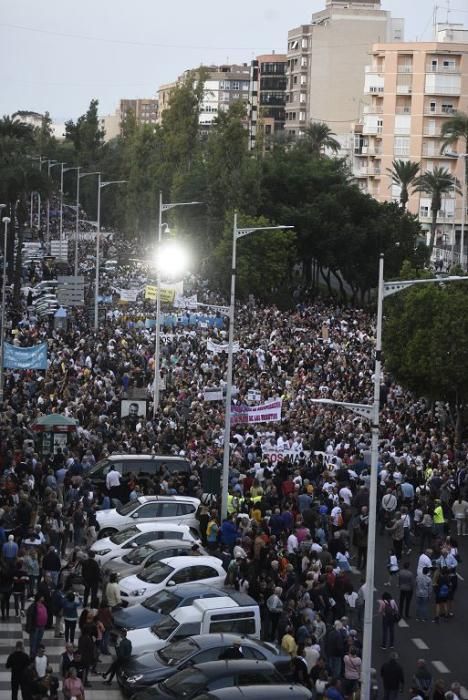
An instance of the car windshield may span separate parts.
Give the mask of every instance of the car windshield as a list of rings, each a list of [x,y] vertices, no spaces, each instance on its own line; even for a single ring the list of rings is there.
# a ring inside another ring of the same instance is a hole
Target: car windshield
[[[172,677],[163,682],[163,686],[172,696],[172,694],[180,698],[189,697],[196,691],[202,689],[206,686],[207,680],[203,673],[197,670],[191,669],[187,669],[177,673]]]
[[[193,655],[197,651],[199,650],[199,646],[192,639],[188,638],[177,641],[156,652],[155,655],[156,660],[161,660],[168,665],[174,665]]]
[[[130,501],[125,504],[120,506],[116,508],[117,513],[124,516],[128,515],[134,511],[140,504],[136,501]]]
[[[167,639],[178,626],[178,623],[170,616],[165,616],[158,622],[154,624],[151,628],[151,632],[161,639]]]
[[[97,462],[94,466],[90,468],[89,473],[91,475],[106,468],[106,467],[110,465],[110,460],[106,459]]]
[[[127,563],[134,565],[142,564],[146,557],[153,553],[154,550],[150,547],[146,545],[138,547],[122,557],[122,560]]]
[[[161,562],[155,562],[154,564],[146,569],[141,573],[138,576],[139,579],[145,582],[152,583],[159,583],[166,579],[174,570],[173,568]]]
[[[146,599],[142,604],[146,608],[153,612],[165,615],[169,614],[178,607],[182,600],[182,598],[171,591],[165,590],[158,592]]]
[[[133,536],[137,535],[140,531],[136,526],[132,526],[120,531],[116,533],[110,537],[110,540],[113,544],[120,545],[124,544],[127,540],[131,539]]]

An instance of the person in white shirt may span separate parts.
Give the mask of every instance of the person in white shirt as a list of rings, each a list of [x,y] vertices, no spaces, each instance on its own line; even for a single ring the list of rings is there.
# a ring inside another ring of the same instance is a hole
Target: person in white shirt
[[[339,497],[343,500],[346,505],[351,506],[352,492],[346,485],[339,490]]]
[[[419,556],[417,567],[417,575],[422,575],[423,569],[427,567],[429,570],[432,566],[432,560],[431,558],[432,554],[432,550],[428,549],[423,553]]]
[[[48,659],[45,653],[45,649],[42,645],[38,647],[38,651],[36,656],[34,660],[35,669],[39,680],[45,677],[48,664]]]
[[[109,492],[113,487],[120,487],[120,473],[116,470],[114,465],[111,465],[110,470],[106,477],[106,487]]]
[[[288,536],[287,543],[287,550],[289,554],[294,554],[298,551],[299,544],[297,536],[293,533],[292,533]]]

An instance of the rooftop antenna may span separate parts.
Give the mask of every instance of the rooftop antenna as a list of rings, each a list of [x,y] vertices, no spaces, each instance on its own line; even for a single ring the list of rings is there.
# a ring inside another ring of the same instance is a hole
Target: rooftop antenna
[[[433,40],[435,41],[437,37],[437,21],[438,11],[439,7],[435,4],[434,6],[433,17]]]
[[[450,0],[447,0],[447,5],[446,9],[447,9],[446,22],[447,26],[449,23],[449,18],[451,11],[450,4]]]

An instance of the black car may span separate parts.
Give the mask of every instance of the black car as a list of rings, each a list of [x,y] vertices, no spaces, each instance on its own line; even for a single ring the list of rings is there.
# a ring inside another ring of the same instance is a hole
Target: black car
[[[118,610],[113,613],[114,625],[117,631],[123,628],[128,630],[145,628],[149,628],[171,613],[177,608],[189,606],[196,600],[203,598],[223,597],[227,595],[231,596],[236,595],[236,601],[238,595],[243,595],[232,591],[227,592],[221,588],[217,588],[204,584],[196,583],[188,584],[176,586],[160,591],[149,597],[141,603],[125,609]]]
[[[238,687],[255,685],[288,686],[287,681],[275,668],[273,664],[263,661],[241,660],[215,661],[192,666],[178,672],[168,679],[150,688],[142,690],[134,695],[134,700],[154,700],[158,698],[192,700],[202,693],[226,687]]]
[[[137,657],[132,657],[120,667],[117,676],[119,684],[124,691],[130,694],[141,688],[153,685],[172,676],[180,671],[204,663],[218,661],[223,653],[229,654],[232,650],[236,651],[235,645],[239,644],[243,659],[251,661],[265,661],[270,663],[284,676],[288,676],[291,672],[291,661],[290,657],[273,644],[234,634],[217,634],[194,635],[185,639],[179,640],[157,651],[144,654]]]
[[[193,700],[311,700],[313,696],[312,692],[305,687],[300,685],[295,684],[287,686],[283,685],[276,687],[257,685],[232,688],[223,688],[199,695]]]

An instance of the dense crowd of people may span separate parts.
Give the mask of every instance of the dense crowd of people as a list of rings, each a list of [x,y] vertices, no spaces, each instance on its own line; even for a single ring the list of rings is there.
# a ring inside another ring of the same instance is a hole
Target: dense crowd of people
[[[10,318],[6,340],[21,347],[48,342],[48,371],[6,370],[5,401],[0,417],[0,544],[1,548],[0,597],[2,622],[14,615],[24,622],[30,640],[29,655],[19,642],[8,658],[14,700],[20,687],[24,699],[56,697],[61,687],[66,698],[83,698],[99,659],[111,651],[112,608],[121,603],[103,586],[98,564],[82,551],[98,537],[97,510],[111,505],[105,492],[94,492],[87,476],[96,461],[115,452],[174,454],[188,457],[193,468],[188,482],[173,479],[133,480],[133,493],[185,493],[203,499],[198,515],[202,544],[224,562],[227,586],[249,594],[260,604],[263,639],[277,642],[291,657],[294,679],[312,690],[316,698],[357,698],[360,682],[369,498],[370,422],[338,408],[311,402],[316,398],[365,403],[372,394],[374,318],[365,311],[300,295],[289,310],[246,304],[236,308],[235,404],[250,405],[249,390],[257,391],[257,403],[282,400],[282,422],[232,425],[228,517],[221,521],[216,501],[206,497],[206,475],[221,464],[224,441],[224,403],[205,400],[205,389],[225,386],[226,353],[207,352],[207,341],[224,342],[228,323],[217,313],[205,309],[203,322],[180,310],[176,324],[162,328],[161,363],[164,388],[155,418],[152,414],[154,367],[154,302],[143,299],[148,273],[140,263],[128,261],[132,244],[117,240],[111,244],[125,264],[103,276],[101,294],[113,297],[97,334],[92,331],[84,308],[77,307],[69,314],[68,328],[56,330],[51,322],[37,320],[24,297],[21,318]],[[386,377],[381,392],[382,415],[379,451],[378,533],[388,552],[386,578],[376,607],[382,623],[381,647],[389,650],[387,660],[374,672],[373,691],[390,700],[404,688],[411,700],[459,700],[459,686],[446,687],[422,658],[409,675],[398,659],[396,626],[401,617],[447,624],[456,615],[458,539],[468,534],[468,487],[465,446],[455,444],[454,429],[421,400],[416,400]],[[77,420],[77,431],[69,434],[68,445],[46,452],[32,429],[39,416],[61,414]],[[59,674],[51,669],[43,643],[44,629],[51,629],[66,642]],[[121,417],[121,402],[139,391],[147,400],[146,413]],[[206,305],[222,302],[202,281],[190,277],[187,290]],[[118,289],[139,288],[137,302],[118,305]],[[117,644],[116,661],[121,662],[131,654],[125,635]],[[82,601],[72,591],[78,573],[86,586]],[[85,269],[92,243],[80,243],[80,259]],[[420,553],[415,570],[409,556],[412,550]],[[111,681],[116,667],[111,665],[106,674]]]

